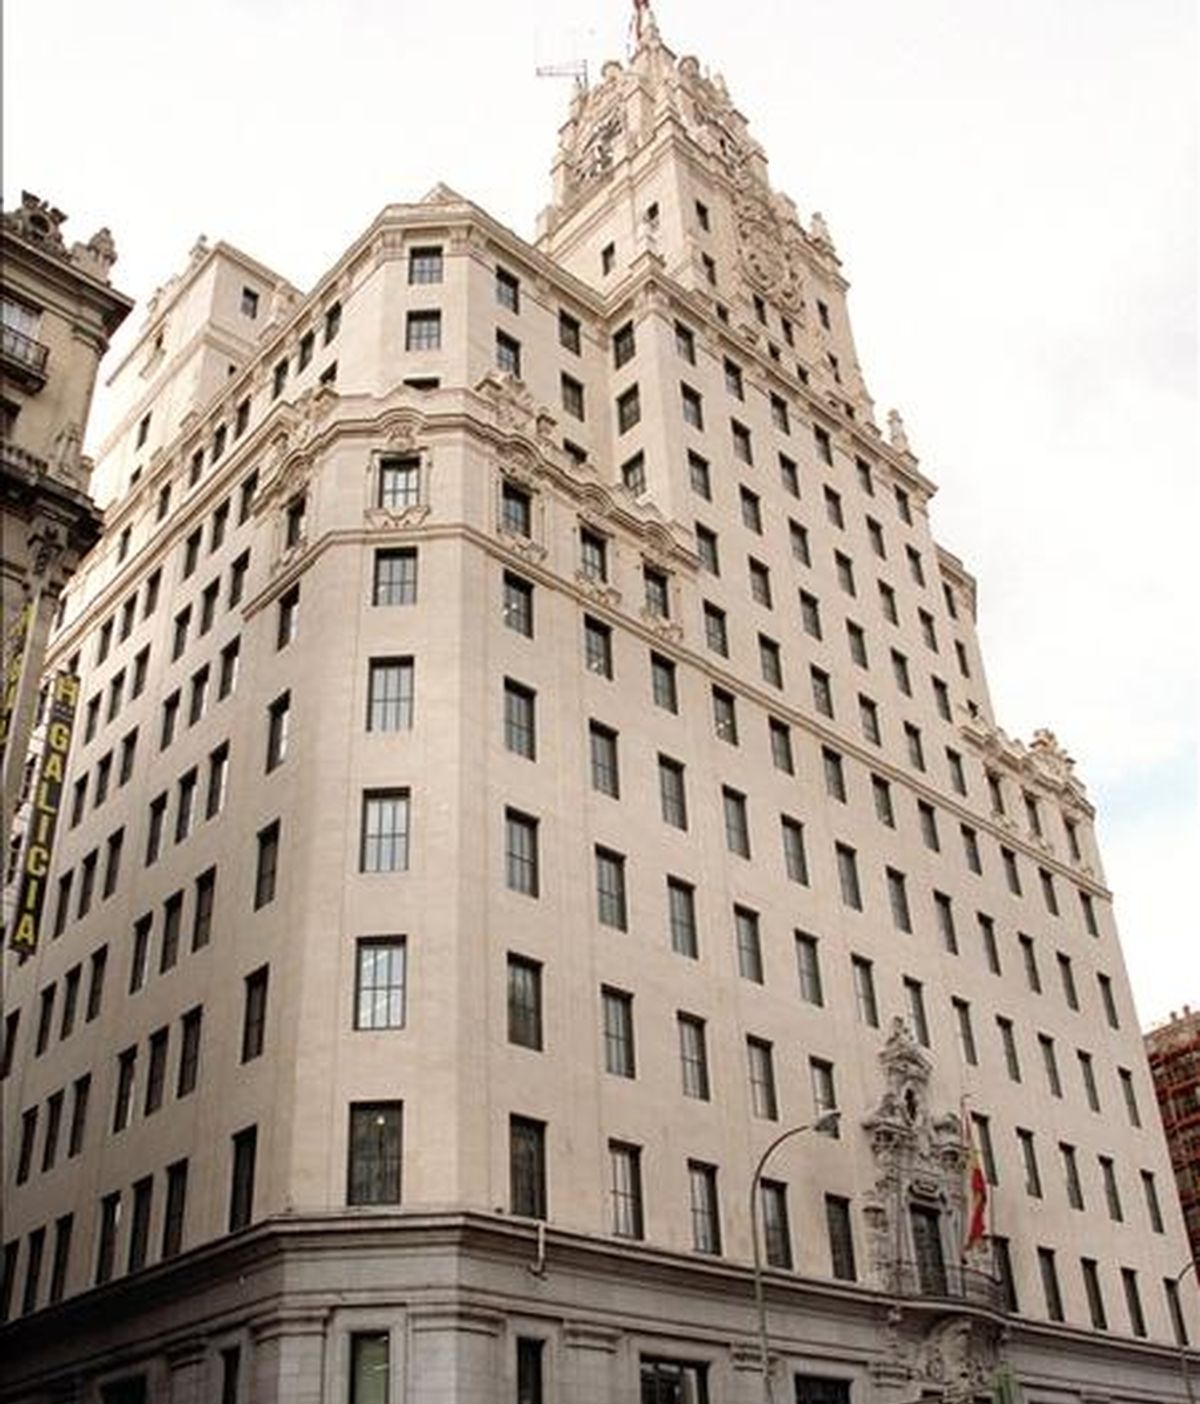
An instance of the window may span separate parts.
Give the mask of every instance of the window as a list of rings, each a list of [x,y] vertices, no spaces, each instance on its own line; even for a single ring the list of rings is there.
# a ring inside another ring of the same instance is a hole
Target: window
[[[521,373],[521,346],[519,341],[497,329],[495,336],[495,356],[497,368],[503,373],[519,378]]]
[[[1021,895],[1021,885],[1016,856],[1012,850],[1002,846],[1000,852],[1007,885],[1010,892],[1014,895]]]
[[[669,583],[667,575],[663,571],[647,565],[643,567],[643,575],[645,606],[647,614],[656,619],[666,619],[670,617]]]
[[[508,808],[505,812],[505,839],[506,885],[510,890],[534,897],[539,894],[538,823],[537,819]]]
[[[952,788],[959,794],[965,796],[967,792],[965,776],[961,755],[951,748],[947,748],[946,755],[949,774]]]
[[[705,500],[711,500],[711,485],[709,465],[705,459],[693,451],[689,451],[688,456],[689,478],[691,489],[697,495]]]
[[[683,764],[659,754],[658,761],[661,811],[664,822],[683,830],[687,829],[688,823]]]
[[[533,584],[509,572],[505,572],[503,578],[503,598],[502,611],[505,627],[532,639],[534,630],[533,595]]]
[[[706,600],[703,605],[703,611],[706,645],[712,651],[724,657],[728,657],[728,641],[725,611]]]
[[[835,552],[835,565],[838,582],[841,589],[847,594],[853,597],[856,593],[855,580],[853,570],[853,564],[850,558],[841,552]]]
[[[1022,933],[1018,933],[1018,943],[1022,952],[1024,966],[1028,987],[1032,993],[1041,993],[1042,989],[1039,968],[1037,963],[1034,943],[1032,938]]]
[[[349,1404],[388,1404],[391,1397],[391,1372],[390,1337],[387,1330],[351,1333],[349,1340]],[[232,1398],[228,1404],[235,1404]]]
[[[1097,973],[1097,983],[1106,1019],[1110,1027],[1114,1029],[1119,1029],[1120,1025],[1116,1006],[1111,978],[1103,973]]]
[[[727,392],[740,400],[744,399],[744,393],[742,371],[734,362],[726,358],[724,362],[724,379]]]
[[[748,465],[753,465],[753,457],[751,435],[747,427],[736,420],[731,420],[731,434],[734,457],[739,461]]]
[[[615,264],[615,246],[612,242],[601,248],[601,268],[602,274],[606,276],[612,272]]]
[[[982,874],[982,860],[976,830],[966,825],[961,825],[960,829],[964,850],[964,856],[968,870],[978,875]]]
[[[564,310],[560,309],[558,316],[559,342],[562,347],[577,355],[581,353],[581,325],[579,321]]]
[[[741,906],[735,906],[733,912],[738,969],[739,975],[743,978],[759,984],[763,983],[763,970],[759,921],[758,913]]]
[[[778,1119],[778,1109],[773,1064],[773,1052],[771,1042],[748,1036],[746,1040],[750,1091],[751,1111],[756,1118],[774,1121]]]
[[[898,870],[888,867],[885,874],[889,904],[895,926],[903,932],[912,932],[911,914],[907,894],[906,875]]]
[[[375,1205],[398,1204],[401,1200],[402,1103],[393,1101],[377,1103],[352,1103],[349,1112],[347,1199],[349,1205]]]
[[[859,693],[858,700],[861,726],[865,738],[870,742],[877,745],[881,744],[881,732],[877,704],[869,697]]]
[[[1188,1345],[1189,1339],[1181,1301],[1178,1282],[1172,1278],[1164,1278],[1163,1283],[1167,1306],[1173,1329],[1175,1341],[1180,1346]]]
[[[924,643],[930,650],[937,651],[938,646],[933,616],[923,609],[918,609],[918,618]]]
[[[278,819],[258,832],[254,903],[255,911],[275,900],[279,853],[280,825]]]
[[[809,875],[803,826],[800,822],[786,815],[781,815],[781,836],[785,867],[785,871],[789,880],[805,885],[809,884]]]
[[[94,1280],[96,1285],[102,1285],[111,1279],[115,1267],[116,1243],[120,1216],[121,1198],[120,1192],[114,1192],[103,1197],[100,1202],[99,1224],[95,1273]]]
[[[111,1129],[114,1134],[120,1133],[128,1126],[132,1113],[134,1086],[136,1071],[137,1049],[135,1045],[121,1052],[117,1061],[117,1074],[113,1116]],[[36,1107],[33,1114],[36,1118]]]
[[[89,985],[85,1013],[85,1022],[91,1022],[100,1015],[107,963],[107,946],[102,946],[91,956],[89,974]]]
[[[625,887],[625,860],[623,856],[598,845],[595,850],[597,905],[597,915],[600,923],[621,930],[627,930],[626,892]]]
[[[619,395],[616,400],[617,425],[619,433],[625,433],[636,425],[641,419],[639,386],[635,383]]]
[[[948,688],[942,680],[936,677],[931,677],[931,686],[937,711],[940,717],[947,722],[952,721],[952,712]]]
[[[695,350],[695,337],[693,332],[682,323],[676,322],[674,326],[676,351],[679,356],[690,364],[695,364],[696,359]]]
[[[1154,1175],[1152,1171],[1142,1169],[1140,1175],[1149,1223],[1153,1232],[1160,1235],[1165,1231],[1163,1218]]]
[[[820,640],[822,636],[819,601],[816,597],[805,591],[800,591],[799,597],[802,627],[807,634],[815,639]]]
[[[215,867],[210,867],[195,880],[194,914],[191,947],[193,952],[204,948],[211,941],[213,913],[215,901],[215,891],[216,871]]]
[[[360,871],[366,873],[407,871],[409,864],[409,842],[410,798],[408,789],[365,791],[362,804],[362,834],[360,852]]]
[[[781,484],[785,492],[796,499],[800,497],[800,489],[799,472],[796,463],[787,455],[780,453],[778,458]]]
[[[294,639],[297,631],[300,596],[300,585],[293,586],[280,597],[278,608],[276,647],[281,650]]]
[[[633,1015],[633,997],[626,992],[606,987],[601,992],[606,1073],[633,1079],[636,1074],[634,1044]]]
[[[220,667],[218,685],[218,700],[222,700],[232,694],[236,687],[240,650],[240,638],[235,638],[223,648],[220,657]]]
[[[547,1215],[547,1195],[545,1157],[545,1126],[543,1122],[514,1115],[510,1117],[510,1209],[513,1214],[543,1220]]]
[[[826,1194],[825,1199],[826,1219],[830,1250],[831,1272],[835,1280],[856,1281],[856,1269],[850,1213],[850,1201],[843,1197]]]
[[[177,964],[179,951],[182,922],[183,900],[183,893],[179,891],[172,894],[164,903],[162,939],[161,943],[159,973],[165,973]]]
[[[90,1094],[91,1074],[85,1074],[74,1081],[71,1120],[68,1141],[68,1158],[73,1158],[81,1152],[84,1143]]]
[[[748,562],[748,570],[751,598],[757,603],[768,609],[772,608],[772,594],[769,568],[760,561],[750,558]]]
[[[657,653],[651,653],[650,658],[652,695],[655,705],[671,713],[678,713],[678,700],[676,678],[676,666],[673,661]]]
[[[627,322],[614,332],[612,340],[613,359],[615,368],[620,368],[633,358],[636,352],[636,344],[634,328],[632,322]]]
[[[267,740],[265,769],[269,773],[283,763],[287,752],[290,711],[290,692],[284,692],[269,705],[268,712]]]
[[[1140,1296],[1136,1270],[1128,1267],[1121,1267],[1121,1276],[1131,1330],[1134,1336],[1143,1337],[1148,1335]]]
[[[1064,999],[1069,1009],[1077,1012],[1080,1007],[1071,958],[1063,953],[1059,952],[1056,957]]]
[[[158,1111],[162,1104],[166,1080],[166,1068],[169,1043],[169,1029],[165,1027],[154,1032],[150,1037],[147,1075],[143,1109],[143,1114],[148,1117]]]
[[[28,1180],[32,1166],[39,1110],[36,1105],[22,1112],[20,1144],[17,1161],[16,1182],[19,1186]]]
[[[875,1028],[879,1027],[879,1016],[873,974],[873,965],[871,961],[859,956],[851,956],[851,968],[858,1020],[869,1027]]]
[[[1033,1132],[1017,1127],[1016,1134],[1021,1154],[1025,1180],[1025,1191],[1031,1197],[1042,1198],[1042,1189]]]
[[[203,1010],[199,1005],[188,1011],[181,1020],[181,1048],[177,1073],[176,1094],[177,1098],[188,1096],[195,1090],[198,1079]]]
[[[1136,1094],[1133,1075],[1129,1069],[1118,1067],[1118,1077],[1121,1087],[1128,1120],[1131,1126],[1138,1128],[1142,1125]]]
[[[835,846],[835,852],[840,891],[843,904],[854,910],[863,911],[863,906],[857,864],[857,857],[855,849],[838,842]]]
[[[710,1096],[710,1089],[707,1058],[705,1024],[703,1020],[680,1012],[677,1016],[682,1078],[682,1089],[685,1096],[707,1101]]]
[[[190,833],[194,816],[195,800],[198,782],[198,771],[193,767],[181,777],[178,783],[178,791],[175,832],[174,837],[176,843],[183,842]]]
[[[813,665],[810,670],[811,687],[814,707],[817,712],[829,718],[833,718],[834,711],[831,682],[828,672]]]
[[[1079,898],[1082,912],[1084,917],[1085,928],[1090,936],[1099,937],[1100,933],[1093,899],[1089,893],[1079,891]]]
[[[913,1033],[918,1043],[925,1047],[929,1047],[931,1042],[928,1021],[925,1006],[922,983],[910,977],[904,977],[903,984]]]
[[[715,735],[733,746],[738,744],[738,732],[736,714],[736,702],[734,696],[723,689],[714,686],[712,690],[712,700]]]
[[[715,576],[720,574],[720,570],[717,533],[697,522],[695,526],[695,535],[697,555],[702,569]]]
[[[584,578],[591,581],[601,583],[607,580],[608,574],[607,551],[607,541],[605,537],[587,527],[581,527],[579,536],[580,542],[580,571]]]
[[[692,1231],[692,1244],[694,1251],[716,1255],[721,1254],[721,1240],[716,1167],[701,1162],[688,1160],[688,1169]]]
[[[697,929],[694,886],[679,879],[670,876],[667,880],[668,914],[672,951],[694,959],[698,956]]]
[[[609,679],[613,678],[612,631],[608,625],[590,616],[584,616],[584,643],[585,665],[588,672]]]
[[[1012,1020],[1004,1016],[996,1015],[996,1023],[1000,1038],[1007,1072],[1011,1081],[1019,1083],[1022,1079]]]
[[[252,1061],[261,1055],[264,1049],[269,975],[269,967],[264,965],[244,978],[244,992],[241,1059],[242,1064]]]
[[[629,458],[621,467],[621,480],[627,490],[635,496],[639,496],[646,491],[645,461],[643,454],[639,451]]]
[[[802,1000],[817,1007],[823,1007],[823,990],[819,959],[818,944],[817,938],[806,933],[795,932],[795,948],[800,992]]]
[[[610,1139],[608,1144],[610,1173],[610,1199],[612,1210],[612,1232],[618,1236],[636,1239],[643,1238],[643,1218],[639,1147]]]
[[[728,787],[722,787],[722,798],[726,844],[729,851],[744,858],[750,858],[750,841],[746,796]]]
[[[376,506],[389,510],[395,510],[416,504],[420,499],[420,460],[415,457],[386,457],[379,460],[377,482]]]
[[[904,731],[908,756],[911,764],[919,771],[924,771],[925,767],[922,738],[919,728],[907,721],[904,725]]]
[[[1109,1217],[1115,1222],[1122,1222],[1124,1217],[1115,1171],[1114,1163],[1111,1157],[1099,1156],[1098,1161],[1104,1186],[1106,1201]]]
[[[406,316],[406,328],[405,347],[406,351],[438,350],[441,346],[441,311],[433,309],[409,311]]]
[[[768,720],[768,732],[772,761],[775,768],[787,774],[794,774],[795,768],[791,732],[790,727],[784,722],[771,716]]]
[[[686,384],[681,384],[681,394],[682,414],[685,423],[699,430],[704,429],[702,399],[698,392]]]
[[[61,1301],[65,1291],[66,1279],[69,1264],[74,1216],[69,1213],[56,1219],[55,1224],[55,1234],[48,1299],[48,1304],[53,1305]],[[0,1302],[0,1316],[7,1316],[7,1293]]]
[[[181,657],[186,648],[188,632],[191,615],[191,607],[188,606],[175,615],[171,651],[171,660],[176,661]]]
[[[617,732],[593,720],[589,725],[589,746],[592,789],[617,798],[620,792],[617,741]]]
[[[1068,1204],[1073,1209],[1082,1211],[1084,1207],[1083,1193],[1079,1174],[1075,1147],[1064,1142],[1059,1142],[1059,1150],[1062,1161],[1065,1190]]]
[[[514,535],[530,538],[532,530],[532,495],[528,490],[511,481],[505,480],[501,485],[500,519],[501,529]]]
[[[1045,906],[1049,914],[1057,916],[1059,912],[1056,893],[1052,876],[1045,868],[1039,868],[1039,879]]]
[[[788,405],[781,397],[775,394],[770,394],[770,412],[773,426],[785,434],[790,433],[790,425]]]
[[[211,819],[221,812],[224,800],[228,773],[229,751],[228,743],[223,743],[209,753],[209,767],[206,798],[206,819]]]
[[[1093,1060],[1091,1054],[1082,1050],[1077,1050],[1077,1057],[1086,1098],[1090,1108],[1094,1112],[1099,1113],[1101,1109],[1095,1077]]]
[[[1048,1087],[1051,1095],[1057,1098],[1062,1098],[1063,1094],[1054,1041],[1050,1036],[1043,1034],[1038,1034],[1038,1040]]]
[[[507,960],[507,1036],[510,1043],[538,1051],[543,1048],[542,1015],[542,968],[541,963],[509,953]]]
[[[961,1054],[966,1065],[975,1066],[979,1063],[971,1018],[970,1004],[966,1001],[956,997],[951,1000],[954,1010]]]

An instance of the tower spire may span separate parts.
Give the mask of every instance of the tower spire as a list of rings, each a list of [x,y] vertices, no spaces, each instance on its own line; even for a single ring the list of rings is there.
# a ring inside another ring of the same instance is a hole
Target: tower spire
[[[657,26],[650,0],[633,0],[633,10],[629,26],[629,46],[632,53],[639,47],[645,35],[657,35]]]

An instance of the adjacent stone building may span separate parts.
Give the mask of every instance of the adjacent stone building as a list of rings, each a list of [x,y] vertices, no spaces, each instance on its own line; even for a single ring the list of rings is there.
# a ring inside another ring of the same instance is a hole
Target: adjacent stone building
[[[551,206],[528,244],[449,188],[384,210],[305,295],[228,244],[202,245],[156,300],[117,381],[122,412],[97,469],[108,512],[103,543],[73,584],[49,660],[84,680],[67,807],[37,952],[6,970],[3,1399],[320,1404],[749,1404],[764,1399],[762,1336],[776,1404],[963,1404],[1021,1384],[1027,1404],[1183,1400],[1179,1344],[1200,1330],[1194,1289],[1175,1280],[1187,1243],[1082,783],[1053,735],[1013,741],[994,721],[975,626],[975,580],[930,530],[932,492],[895,413],[882,433],[854,350],[843,274],[828,227],[770,188],[765,158],[719,79],[669,52],[648,20],[634,57],[577,94],[560,136]],[[987,1182],[986,1233],[966,1247],[980,1195],[969,1187],[973,1143]],[[765,1321],[756,1310],[751,1202],[760,1215]]]
[[[91,465],[81,452],[98,364],[132,303],[110,285],[110,271],[117,255],[109,230],[101,229],[85,244],[65,245],[62,232],[65,214],[26,192],[18,208],[0,214],[0,562],[5,683],[2,726],[5,835],[20,795],[47,638],[65,584],[101,532],[101,516],[88,495]]]

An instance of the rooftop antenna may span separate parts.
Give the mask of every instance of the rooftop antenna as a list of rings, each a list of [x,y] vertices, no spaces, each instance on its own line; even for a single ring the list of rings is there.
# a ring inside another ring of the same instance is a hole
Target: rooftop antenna
[[[588,66],[586,58],[573,61],[555,64],[537,65],[535,72],[538,77],[568,77],[574,80],[576,92],[585,92],[588,87]]]

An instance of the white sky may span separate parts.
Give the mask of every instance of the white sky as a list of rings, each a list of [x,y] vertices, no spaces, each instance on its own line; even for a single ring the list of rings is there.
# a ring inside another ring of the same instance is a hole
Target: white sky
[[[925,471],[942,486],[933,508],[937,538],[965,559],[981,583],[981,632],[1000,725],[1021,738],[1048,724],[1072,754],[1101,814],[1100,835],[1140,1015],[1146,1024],[1200,995],[1196,801],[1197,213],[1196,6],[1189,0],[750,0],[658,0],[665,42],[721,72],[771,160],[773,184],[828,218],[849,280],[860,357],[881,413],[898,404]],[[185,6],[165,0],[8,0],[4,7],[4,206],[28,187],[68,211],[71,239],[110,225],[121,253],[114,281],[141,301],[178,268],[199,232],[232,241],[303,287],[310,285],[387,201],[415,199],[441,179],[529,238],[549,192],[548,169],[570,91],[565,81],[534,77],[535,64],[623,56],[629,7],[623,0],[537,0],[420,5],[397,0],[216,0]]]

